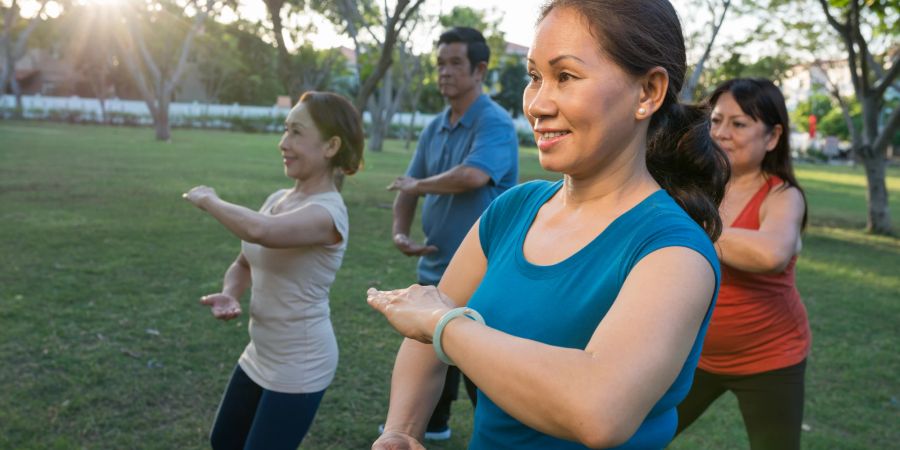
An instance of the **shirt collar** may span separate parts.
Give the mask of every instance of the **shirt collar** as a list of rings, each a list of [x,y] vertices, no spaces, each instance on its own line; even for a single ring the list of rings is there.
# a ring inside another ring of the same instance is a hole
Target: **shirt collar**
[[[469,107],[457,123],[456,126],[461,126],[465,128],[470,128],[481,110],[487,105],[488,99],[487,94],[482,93]],[[454,128],[450,123],[451,110],[449,107],[444,111],[442,123],[442,129],[451,130]]]

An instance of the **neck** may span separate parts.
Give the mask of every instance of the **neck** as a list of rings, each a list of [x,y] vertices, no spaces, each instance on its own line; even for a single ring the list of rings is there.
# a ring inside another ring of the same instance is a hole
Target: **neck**
[[[295,179],[295,186],[292,192],[304,195],[310,195],[328,192],[337,191],[334,179],[333,171],[330,168],[319,175],[305,179]]]
[[[741,189],[745,188],[750,189],[757,187],[765,176],[759,167],[752,170],[740,171],[732,170],[731,176],[728,182],[726,190],[734,188]]]
[[[583,205],[596,203],[615,204],[621,202],[629,202],[642,199],[660,188],[647,169],[645,160],[646,148],[641,151],[631,151],[623,152],[605,168],[587,176],[570,175],[566,174],[564,178],[563,202],[566,207],[578,208]]]
[[[469,108],[478,98],[481,94],[481,87],[479,84],[478,87],[460,96],[448,100],[451,112],[450,119],[451,124],[455,124],[465,113]]]

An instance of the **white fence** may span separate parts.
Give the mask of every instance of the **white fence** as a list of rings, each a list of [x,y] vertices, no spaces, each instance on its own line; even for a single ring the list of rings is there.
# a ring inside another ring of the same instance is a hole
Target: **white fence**
[[[174,125],[190,123],[195,119],[203,119],[211,122],[215,127],[230,128],[230,123],[227,119],[239,118],[250,119],[271,119],[275,131],[280,130],[280,125],[289,110],[285,108],[260,106],[209,104],[195,102],[191,103],[182,103],[172,102],[170,106],[170,121]],[[68,97],[58,97],[34,95],[22,97],[24,117],[30,119],[48,119],[63,113],[79,112],[82,116],[82,121],[99,121],[102,116],[99,100],[92,98]],[[153,121],[145,102],[138,100],[126,100],[112,98],[105,101],[105,109],[111,116],[128,115],[133,123],[143,125],[152,125]],[[422,128],[434,118],[436,114],[415,113],[413,124],[415,128]],[[397,112],[392,119],[392,125],[408,126],[412,112]],[[0,98],[0,108],[9,110],[15,107],[15,96],[3,94]],[[531,128],[527,121],[521,116],[514,120],[517,129],[521,132],[530,132]],[[370,120],[369,113],[365,112],[362,117],[367,124]]]

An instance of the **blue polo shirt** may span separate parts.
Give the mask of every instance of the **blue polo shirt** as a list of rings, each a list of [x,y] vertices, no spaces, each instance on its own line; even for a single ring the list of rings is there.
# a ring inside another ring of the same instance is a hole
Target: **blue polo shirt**
[[[438,251],[420,258],[418,265],[419,283],[435,284],[439,282],[450,260],[468,231],[490,203],[502,193],[516,184],[518,177],[518,144],[515,128],[509,114],[483,93],[469,108],[455,125],[451,125],[449,108],[429,123],[420,136],[416,150],[405,175],[419,179],[427,178],[447,171],[461,164],[480,169],[490,177],[488,184],[478,189],[458,194],[426,194],[422,214],[422,225],[427,244],[437,246]]]

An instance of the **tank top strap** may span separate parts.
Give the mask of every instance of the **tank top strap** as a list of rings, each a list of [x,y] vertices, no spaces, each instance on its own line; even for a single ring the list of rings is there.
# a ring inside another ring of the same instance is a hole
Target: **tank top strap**
[[[769,175],[765,182],[747,203],[737,218],[733,221],[732,226],[743,228],[759,229],[759,209],[769,193],[771,189],[784,183],[780,178],[774,175]]]

